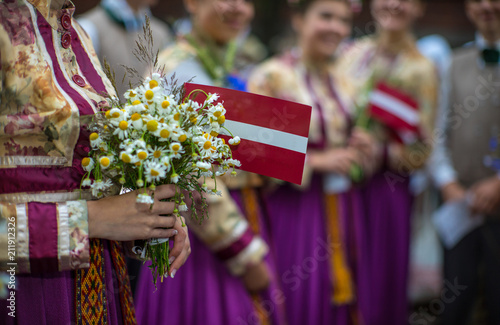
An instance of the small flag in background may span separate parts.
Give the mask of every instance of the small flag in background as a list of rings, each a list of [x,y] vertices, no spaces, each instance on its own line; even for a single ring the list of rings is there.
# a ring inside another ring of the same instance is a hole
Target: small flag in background
[[[307,147],[311,113],[311,107],[305,105],[250,93],[210,86],[186,83],[186,94],[190,94],[194,90],[200,89],[207,93],[217,93],[223,102],[226,112],[224,126],[234,134],[242,139],[241,144],[232,150],[234,158],[240,160],[242,165],[240,169],[298,184],[301,184]],[[198,93],[200,103],[206,99],[204,93]]]
[[[369,114],[375,119],[380,121],[394,131],[397,139],[401,142],[407,144],[411,144],[418,140],[420,136],[420,122],[418,102],[412,97],[402,92],[398,89],[389,86],[382,82],[376,85],[369,98]]]

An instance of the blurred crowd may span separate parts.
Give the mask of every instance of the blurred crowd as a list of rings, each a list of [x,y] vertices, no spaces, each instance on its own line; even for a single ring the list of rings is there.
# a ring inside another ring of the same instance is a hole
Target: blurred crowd
[[[312,111],[306,162],[301,186],[241,171],[235,178],[220,177],[222,196],[209,197],[209,221],[200,224],[187,218],[192,254],[177,274],[154,289],[147,266],[131,259],[127,264],[133,286],[135,313],[138,324],[291,324],[349,324],[372,325],[434,324],[455,325],[477,324],[500,325],[500,0],[465,0],[452,3],[462,8],[475,30],[474,38],[453,50],[445,37],[436,33],[417,39],[413,25],[426,15],[427,0],[288,0],[287,33],[267,36],[274,41],[271,50],[251,31],[256,8],[253,0],[182,0],[188,15],[168,24],[151,14],[159,0],[102,0],[96,7],[76,17],[91,41],[97,58],[115,71],[116,91],[122,97],[132,85],[154,72],[149,64],[138,61],[133,52],[147,22],[153,36],[153,50],[158,52],[158,62],[168,78],[250,92],[309,105]],[[353,21],[363,8],[369,8],[372,34],[353,38]],[[136,70],[136,75],[126,75],[123,66]]]

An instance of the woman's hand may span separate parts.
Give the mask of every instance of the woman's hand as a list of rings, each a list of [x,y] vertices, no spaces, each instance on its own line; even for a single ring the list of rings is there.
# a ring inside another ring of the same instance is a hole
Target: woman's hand
[[[361,128],[355,128],[349,140],[349,148],[353,148],[359,153],[361,157],[360,162],[366,175],[372,175],[381,166],[383,157],[383,145],[371,134],[365,130]]]
[[[333,172],[346,175],[349,173],[351,166],[360,162],[359,159],[360,157],[358,152],[353,148],[338,148],[336,149],[328,149],[324,151],[316,151],[308,152],[308,164],[315,170],[321,172]]]
[[[173,278],[178,269],[184,264],[191,252],[190,242],[188,234],[188,228],[186,225],[184,217],[179,217],[183,220],[177,220],[173,228],[179,233],[173,237],[173,247],[170,253],[170,260],[172,263],[170,267],[170,273],[169,275]]]
[[[153,238],[167,238],[181,234],[176,224],[181,222],[176,217],[172,216],[175,204],[174,202],[162,202],[159,200],[171,198],[175,195],[175,185],[164,185],[157,187],[154,193],[154,203],[151,210],[149,204],[137,203],[136,199],[138,192],[134,191],[121,195],[114,196],[95,201],[88,201],[88,217],[89,237],[120,241],[143,240]]]
[[[485,179],[479,182],[472,186],[471,190],[473,194],[473,200],[471,208],[473,214],[480,214],[488,216],[496,212],[500,207],[500,179],[495,174],[495,176]]]
[[[269,285],[270,281],[270,275],[267,266],[264,261],[260,261],[258,264],[249,266],[245,272],[242,276],[242,280],[248,292],[252,294],[257,293],[261,291],[266,289]]]

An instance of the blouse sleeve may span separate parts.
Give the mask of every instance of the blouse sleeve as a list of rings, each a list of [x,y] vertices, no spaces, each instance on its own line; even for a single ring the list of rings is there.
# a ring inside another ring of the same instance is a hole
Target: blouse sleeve
[[[62,271],[89,267],[89,249],[87,205],[85,201],[69,201],[60,203],[52,203],[32,202],[15,204],[6,202],[0,202],[0,260],[3,270],[15,265],[17,273],[33,273]]]
[[[208,209],[209,218],[203,221],[201,225],[187,217],[189,228],[219,259],[225,263],[229,270],[234,275],[240,275],[244,273],[248,266],[258,263],[264,258],[268,251],[268,247],[261,237],[253,233],[247,221],[240,211],[230,194],[226,186],[222,182],[218,181],[217,186],[220,195],[211,195],[207,198],[209,206]],[[209,191],[215,187],[215,183],[210,179],[206,180]]]

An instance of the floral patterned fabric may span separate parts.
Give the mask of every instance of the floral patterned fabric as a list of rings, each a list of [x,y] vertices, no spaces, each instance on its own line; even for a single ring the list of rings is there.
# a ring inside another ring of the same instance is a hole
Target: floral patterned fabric
[[[107,105],[103,93],[115,93],[107,78],[100,78],[104,75],[87,35],[72,18],[75,7],[68,1],[0,1],[0,180],[0,243],[7,242],[7,220],[15,220],[17,271],[21,273],[59,271],[88,267],[89,255],[86,199],[90,198],[89,193],[77,191],[83,172],[79,161],[89,152],[88,134],[84,126],[88,121],[88,117]],[[0,256],[3,266],[7,260],[7,244],[1,244]]]

